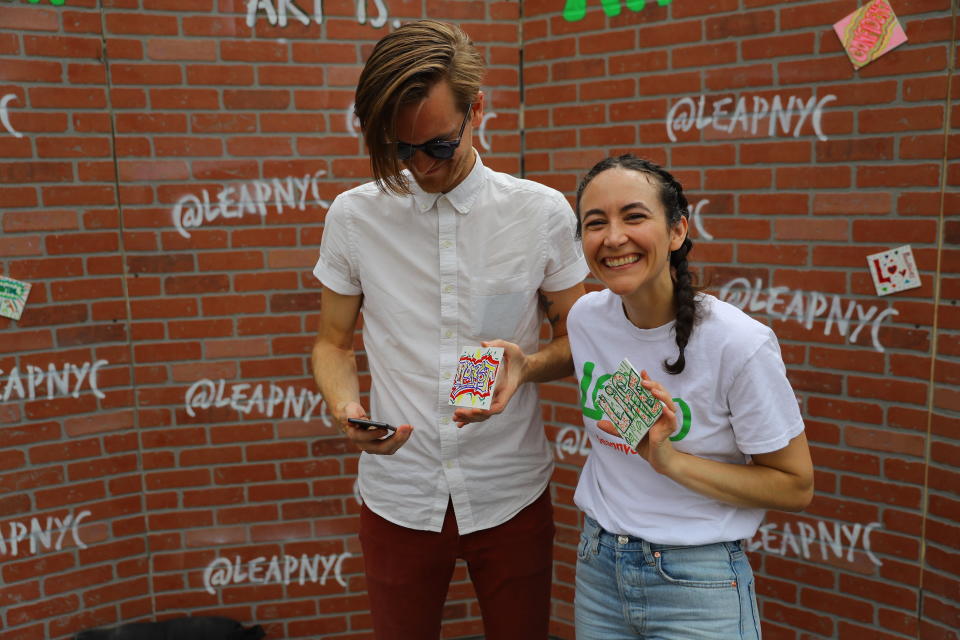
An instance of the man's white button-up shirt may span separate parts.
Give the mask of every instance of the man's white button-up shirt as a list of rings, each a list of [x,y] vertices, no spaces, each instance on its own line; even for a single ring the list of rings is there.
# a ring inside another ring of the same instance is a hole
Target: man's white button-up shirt
[[[545,437],[535,384],[522,385],[502,415],[457,429],[448,399],[461,348],[498,338],[517,343],[527,354],[537,351],[542,316],[538,304],[538,291],[561,291],[582,282],[588,271],[574,234],[575,216],[563,195],[551,188],[485,168],[478,155],[471,173],[448,194],[425,193],[410,179],[412,196],[385,195],[371,182],[338,195],[328,211],[315,275],[327,288],[344,295],[362,295],[363,337],[371,377],[370,418],[415,427],[411,439],[392,456],[361,454],[359,488],[365,504],[378,515],[405,527],[439,532],[450,499],[462,534],[493,527],[508,520],[540,495],[551,477],[553,458]]]

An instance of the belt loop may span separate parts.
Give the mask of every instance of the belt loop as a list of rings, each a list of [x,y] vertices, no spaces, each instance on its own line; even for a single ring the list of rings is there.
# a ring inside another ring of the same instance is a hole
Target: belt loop
[[[594,555],[599,555],[600,540],[601,534],[603,530],[597,522],[589,518],[588,523],[590,525],[591,533],[590,535],[591,541],[590,547]]]
[[[640,540],[641,544],[641,547],[646,564],[650,566],[655,566],[655,560],[650,543],[644,539]]]

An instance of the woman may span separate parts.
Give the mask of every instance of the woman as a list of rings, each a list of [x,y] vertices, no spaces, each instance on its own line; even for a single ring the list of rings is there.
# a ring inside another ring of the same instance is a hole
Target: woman
[[[577,193],[578,232],[590,270],[608,288],[579,298],[567,320],[574,365],[584,394],[585,426],[593,446],[577,487],[574,501],[586,515],[579,546],[576,583],[576,624],[578,640],[634,638],[679,639],[760,638],[753,574],[739,542],[753,536],[767,509],[802,510],[812,499],[813,471],[796,398],[787,379],[775,333],[736,308],[693,288],[686,258],[693,245],[688,237],[688,204],[680,184],[660,166],[627,154],[599,162],[582,180]],[[643,385],[664,405],[663,414],[633,451],[596,404],[596,391],[625,357],[642,373]]]

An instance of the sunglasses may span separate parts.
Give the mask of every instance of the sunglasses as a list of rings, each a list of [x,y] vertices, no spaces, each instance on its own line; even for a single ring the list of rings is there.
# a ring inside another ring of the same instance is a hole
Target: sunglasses
[[[455,140],[436,140],[417,145],[401,142],[396,142],[396,151],[398,159],[402,161],[406,161],[413,157],[416,151],[420,150],[430,157],[436,159],[448,159],[453,156],[461,141],[462,135],[471,112],[472,104],[467,107],[465,116]]]

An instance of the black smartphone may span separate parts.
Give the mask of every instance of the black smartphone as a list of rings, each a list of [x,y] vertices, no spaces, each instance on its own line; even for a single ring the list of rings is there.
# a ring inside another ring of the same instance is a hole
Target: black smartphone
[[[393,426],[384,422],[375,421],[355,418],[348,418],[348,422],[362,427],[366,427],[368,430],[377,428],[381,428],[392,432],[396,432],[396,427]]]

